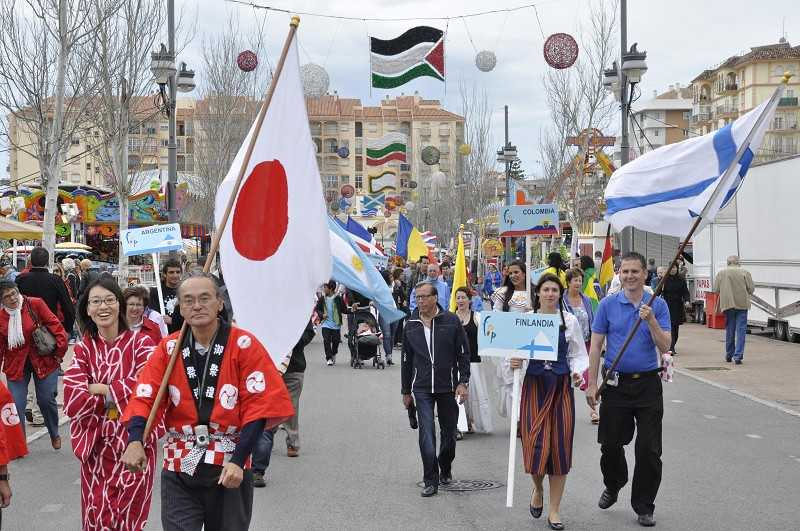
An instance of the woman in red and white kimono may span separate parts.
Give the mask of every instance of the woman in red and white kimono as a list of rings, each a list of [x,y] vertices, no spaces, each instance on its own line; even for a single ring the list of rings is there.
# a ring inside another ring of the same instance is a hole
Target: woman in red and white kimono
[[[81,499],[84,530],[98,530],[139,531],[145,527],[151,501],[155,463],[155,445],[149,445],[148,466],[144,473],[133,474],[123,467],[120,460],[127,443],[126,430],[120,419],[135,386],[137,376],[149,358],[155,346],[151,338],[141,332],[129,330],[125,320],[126,310],[121,290],[112,277],[101,277],[91,284],[78,304],[78,316],[84,331],[81,341],[75,345],[73,361],[64,376],[65,412],[71,419],[71,440],[74,453],[81,463]],[[164,432],[156,428],[153,435],[154,440]]]

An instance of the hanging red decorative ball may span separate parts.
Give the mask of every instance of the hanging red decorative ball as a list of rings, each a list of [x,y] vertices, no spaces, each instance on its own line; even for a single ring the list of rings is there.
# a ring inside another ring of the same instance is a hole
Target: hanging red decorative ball
[[[574,38],[570,35],[565,33],[556,33],[549,36],[544,44],[544,56],[547,63],[552,67],[558,69],[564,69],[573,65],[577,58],[578,54],[578,45]]]
[[[237,56],[237,65],[242,71],[249,72],[253,71],[257,67],[258,63],[257,57],[255,53],[249,50],[245,50]]]

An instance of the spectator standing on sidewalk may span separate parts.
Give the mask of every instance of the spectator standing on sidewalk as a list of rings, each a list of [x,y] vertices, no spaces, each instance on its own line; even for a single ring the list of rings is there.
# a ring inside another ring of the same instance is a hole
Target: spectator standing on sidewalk
[[[150,300],[149,307],[162,315],[164,321],[168,328],[169,333],[173,333],[180,330],[183,320],[179,310],[177,312],[178,298],[177,289],[182,277],[183,271],[180,260],[172,258],[163,263],[161,275],[163,302],[163,306],[160,304],[157,287],[150,288]]]
[[[335,364],[335,360],[341,340],[342,315],[350,313],[341,296],[336,294],[336,282],[331,280],[323,286],[323,296],[319,298],[315,309],[322,323],[321,325],[324,350],[327,365],[331,366]]]
[[[78,272],[80,276],[77,297],[79,300],[83,295],[83,294],[99,275],[99,271],[92,270],[93,265],[90,259],[82,259],[79,263],[79,270]]]
[[[18,273],[11,264],[11,260],[4,256],[0,258],[0,280],[5,280],[14,281],[18,275]]]
[[[714,284],[714,292],[719,294],[718,305],[718,311],[724,313],[726,320],[726,352],[725,359],[728,363],[733,360],[737,365],[742,363],[747,327],[747,316],[751,303],[751,296],[754,292],[754,286],[751,274],[740,266],[738,256],[732,255],[727,258],[727,267],[717,273]]]
[[[274,435],[281,426],[287,433],[286,440],[288,457],[298,457],[300,448],[299,427],[299,401],[303,386],[306,363],[304,349],[313,339],[315,335],[313,324],[310,320],[300,339],[293,349],[287,368],[282,377],[290,396],[295,412],[293,416],[280,426],[265,430],[257,442],[253,454],[253,487],[261,488],[266,486],[265,472],[269,465],[274,442]]]
[[[661,295],[667,304],[669,309],[671,324],[671,338],[670,351],[676,356],[676,345],[679,334],[679,328],[681,324],[685,323],[685,304],[690,301],[690,296],[686,280],[679,275],[678,265],[672,267],[669,273],[666,277]]]
[[[458,404],[467,401],[470,375],[470,353],[465,332],[457,315],[445,310],[438,302],[437,286],[431,282],[422,282],[415,287],[415,297],[419,305],[413,312],[405,327],[401,367],[401,390],[404,407],[409,410],[416,403],[419,431],[419,446],[424,469],[422,497],[430,497],[437,493],[439,484],[446,485],[452,481],[452,463],[455,457]],[[437,410],[440,429],[440,443],[438,457],[436,453],[436,439],[433,409]]]

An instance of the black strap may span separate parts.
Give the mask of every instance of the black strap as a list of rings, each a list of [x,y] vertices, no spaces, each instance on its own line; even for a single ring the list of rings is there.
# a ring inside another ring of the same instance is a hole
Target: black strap
[[[197,408],[199,423],[203,425],[208,424],[215,401],[218,376],[221,369],[222,361],[230,332],[230,327],[220,320],[219,327],[205,356],[201,356],[196,350],[194,339],[190,330],[182,345],[182,354],[185,373]],[[194,360],[204,360],[202,367]]]
[[[36,328],[39,328],[41,325],[39,320],[38,317],[33,310],[29,300],[28,298],[23,298],[23,306],[27,305],[27,308],[30,315],[34,323]]]

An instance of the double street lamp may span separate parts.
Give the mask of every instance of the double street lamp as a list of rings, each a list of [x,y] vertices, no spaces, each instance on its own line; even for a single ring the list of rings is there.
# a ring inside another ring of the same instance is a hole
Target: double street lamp
[[[517,148],[506,140],[506,145],[497,151],[497,162],[505,164],[505,189],[506,187],[505,201],[506,207],[513,204],[511,196],[511,167],[513,162],[517,159],[518,155]],[[511,241],[508,237],[505,242],[505,263],[511,262]],[[506,126],[506,137],[507,135],[507,124]],[[507,113],[506,118],[507,121]]]
[[[178,216],[176,200],[177,172],[176,112],[177,91],[188,93],[195,89],[194,71],[188,69],[185,62],[180,63],[180,70],[176,69],[175,64],[174,35],[174,1],[170,0],[168,7],[169,23],[169,48],[162,43],[159,50],[151,52],[151,71],[159,87],[160,99],[159,105],[168,118],[169,127],[168,148],[168,172],[167,201],[168,219],[170,223],[178,223]]]

